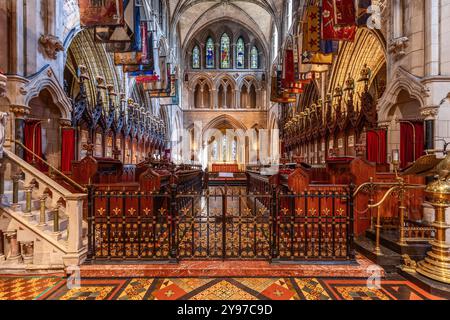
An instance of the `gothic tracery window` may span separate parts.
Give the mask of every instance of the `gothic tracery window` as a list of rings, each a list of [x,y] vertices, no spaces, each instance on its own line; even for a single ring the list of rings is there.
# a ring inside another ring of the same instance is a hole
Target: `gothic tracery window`
[[[245,67],[245,46],[243,38],[242,37],[238,39],[236,47],[236,65],[238,69],[241,69]]]
[[[221,39],[220,54],[221,52],[221,67],[222,69],[226,69],[231,67],[230,50],[230,40],[229,36],[225,33],[224,33]]]
[[[196,45],[193,50],[192,55],[192,68],[195,69],[200,69],[200,50],[198,46]]]
[[[218,159],[218,144],[216,140],[214,142],[213,140],[211,154],[211,158],[213,161],[217,161]]]
[[[231,160],[233,161],[237,161],[237,139],[235,138],[232,143],[232,147]]]
[[[227,160],[227,152],[228,146],[227,147],[228,140],[227,142],[227,137],[225,134],[223,137],[222,143],[222,147],[223,161],[226,162]]]
[[[258,56],[258,50],[255,45],[252,49],[251,52],[251,68],[253,69],[257,69],[259,65]]]
[[[206,44],[206,68],[213,68],[215,67],[215,63],[214,59],[215,59],[214,47],[214,43],[212,39],[213,38],[208,38]]]

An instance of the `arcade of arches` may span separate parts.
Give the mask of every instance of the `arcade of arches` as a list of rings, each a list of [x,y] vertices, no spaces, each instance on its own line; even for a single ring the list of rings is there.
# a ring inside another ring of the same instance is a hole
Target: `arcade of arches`
[[[395,276],[410,290],[424,287],[423,297],[450,297],[450,209],[447,147],[450,142],[450,56],[445,53],[450,44],[450,0],[405,1],[363,0],[148,0],[8,1],[0,1],[0,273],[59,270],[68,272],[73,265],[94,276],[102,273],[97,265],[128,261],[150,271],[152,263],[185,265],[197,260],[207,263],[230,263],[229,273],[219,270],[213,276],[249,276],[247,268],[261,266],[259,276],[271,276],[275,264],[286,264],[286,278],[307,272],[315,277],[369,278],[368,265],[376,266],[384,277]],[[388,296],[379,289],[374,295]],[[237,259],[242,268],[232,266]],[[205,271],[193,270],[201,277]]]

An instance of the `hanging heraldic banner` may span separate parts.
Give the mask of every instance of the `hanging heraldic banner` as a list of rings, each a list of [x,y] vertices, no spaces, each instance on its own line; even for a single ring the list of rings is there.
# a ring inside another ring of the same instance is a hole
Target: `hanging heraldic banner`
[[[141,51],[137,50],[136,41],[140,41],[140,20],[140,8],[135,6],[135,0],[123,0],[124,7],[123,14],[123,23],[116,26],[109,26],[101,25],[95,27],[94,37],[94,41],[100,43],[115,44],[108,46],[107,51],[114,52],[114,48],[121,49],[116,51],[124,52],[133,51]],[[139,34],[139,35],[135,35],[136,30]]]
[[[82,27],[109,26],[116,26],[124,24],[123,4],[123,0],[79,0],[80,19],[80,23]]]
[[[116,66],[121,65],[148,65],[153,64],[153,57],[148,47],[149,41],[151,44],[152,36],[148,34],[147,30],[147,26],[144,21],[141,25],[141,32],[142,36],[141,37],[142,45],[141,43],[142,51],[135,52],[137,51],[125,52],[118,52],[114,53],[114,62]]]
[[[356,25],[356,9],[354,0],[333,0],[334,4],[334,21],[335,25],[342,26],[352,26]]]
[[[321,37],[323,41],[324,40],[347,41],[353,42],[355,39],[357,29],[356,26],[342,26],[335,24],[335,7],[332,0],[323,0],[322,5]]]

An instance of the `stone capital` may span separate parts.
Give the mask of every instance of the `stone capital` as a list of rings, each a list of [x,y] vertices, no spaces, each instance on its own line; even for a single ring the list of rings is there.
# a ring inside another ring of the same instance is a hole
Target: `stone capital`
[[[73,125],[72,124],[71,120],[67,119],[61,119],[60,118],[59,123],[62,128],[69,128]]]
[[[429,107],[425,107],[421,108],[420,112],[421,114],[425,119],[426,120],[435,120],[438,114],[439,110],[439,106],[427,106]]]
[[[23,105],[10,105],[10,112],[12,112],[16,118],[23,118],[30,114],[31,110],[30,111],[30,107]]]

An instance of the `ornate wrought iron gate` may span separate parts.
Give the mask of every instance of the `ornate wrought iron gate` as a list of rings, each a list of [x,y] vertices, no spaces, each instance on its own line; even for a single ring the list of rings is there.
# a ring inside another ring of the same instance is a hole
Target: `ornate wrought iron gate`
[[[195,192],[177,193],[175,189],[166,194],[101,192],[90,194],[88,242],[89,246],[88,259],[95,261],[133,260],[138,261],[176,261],[184,259],[219,259],[287,261],[334,261],[354,259],[353,248],[353,201],[350,192],[334,191],[297,194],[282,194],[273,189],[273,193],[259,194],[248,193],[239,188],[217,188],[199,193]]]
[[[189,196],[188,206],[179,207],[179,212],[177,224],[177,233],[178,255],[179,259],[202,259],[206,258],[225,259],[270,259],[271,229],[272,220],[269,210],[259,204],[260,198],[268,196],[250,196],[240,189],[214,188],[212,192],[207,192],[201,196],[196,195],[192,196],[181,195],[177,198],[184,200],[177,203],[186,203],[185,199]]]

